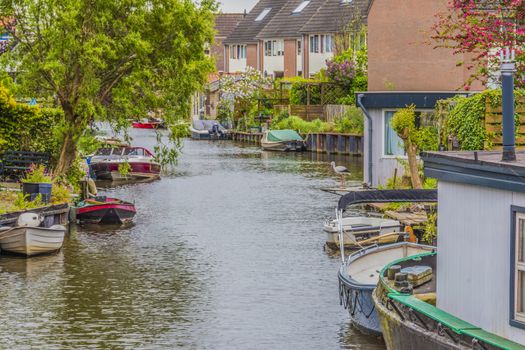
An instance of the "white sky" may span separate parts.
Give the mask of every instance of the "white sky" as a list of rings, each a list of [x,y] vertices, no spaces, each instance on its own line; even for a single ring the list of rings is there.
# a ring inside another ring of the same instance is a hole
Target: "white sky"
[[[253,6],[257,3],[258,0],[218,0],[221,2],[222,12],[225,13],[242,13],[245,9],[249,12]]]

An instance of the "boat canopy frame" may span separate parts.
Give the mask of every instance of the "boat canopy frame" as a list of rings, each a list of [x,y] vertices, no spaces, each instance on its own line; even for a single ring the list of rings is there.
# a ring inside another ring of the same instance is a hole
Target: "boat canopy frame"
[[[348,193],[341,197],[338,203],[338,211],[344,211],[350,205],[369,203],[381,203],[404,202],[435,203],[438,199],[438,195],[437,190],[430,190],[420,189],[416,190],[410,189],[412,190],[383,190],[361,191],[353,191]]]

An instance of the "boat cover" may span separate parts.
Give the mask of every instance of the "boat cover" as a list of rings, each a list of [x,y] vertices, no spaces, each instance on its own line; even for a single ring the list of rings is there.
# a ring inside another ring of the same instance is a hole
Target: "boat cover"
[[[339,199],[338,210],[345,210],[349,205],[367,203],[379,203],[402,202],[437,202],[438,195],[437,194],[437,190],[375,190],[371,191],[356,191],[350,192]]]
[[[268,140],[273,142],[294,141],[303,141],[302,137],[295,131],[293,130],[273,130],[268,132]]]
[[[216,125],[220,128],[218,129],[222,131],[226,130],[224,128],[218,121],[214,120],[194,120],[193,123],[193,128],[196,130],[208,130],[208,131],[212,130],[214,125]]]

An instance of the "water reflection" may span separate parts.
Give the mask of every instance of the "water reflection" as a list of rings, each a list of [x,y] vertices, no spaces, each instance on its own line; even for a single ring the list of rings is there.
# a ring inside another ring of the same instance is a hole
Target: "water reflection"
[[[132,227],[74,227],[60,255],[14,261],[0,257],[0,344],[6,348],[75,349],[174,349],[325,349],[352,348],[375,349],[376,340],[364,337],[340,325],[348,325],[348,313],[339,306],[337,276],[340,259],[323,253],[322,223],[332,212],[338,197],[322,192],[319,188],[337,185],[338,179],[329,169],[331,157],[309,153],[291,154],[262,152],[258,147],[241,146],[226,142],[199,142],[187,141],[175,173],[155,182],[130,185],[108,186],[100,193],[136,202],[137,214]],[[335,161],[350,168],[354,182],[361,182],[362,172],[359,158],[341,157]],[[135,144],[152,148],[156,138],[141,131],[134,133]]]

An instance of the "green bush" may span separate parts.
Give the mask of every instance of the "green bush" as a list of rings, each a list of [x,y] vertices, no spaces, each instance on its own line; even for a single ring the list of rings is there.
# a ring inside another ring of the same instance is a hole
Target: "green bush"
[[[364,116],[362,112],[358,107],[352,106],[344,115],[334,120],[334,131],[341,133],[358,134],[362,135],[364,132]]]
[[[333,126],[330,124],[317,119],[313,121],[309,122],[295,116],[291,116],[271,125],[271,129],[278,130],[284,130],[289,129],[294,130],[302,134],[314,133],[319,132],[329,132],[333,130]]]

